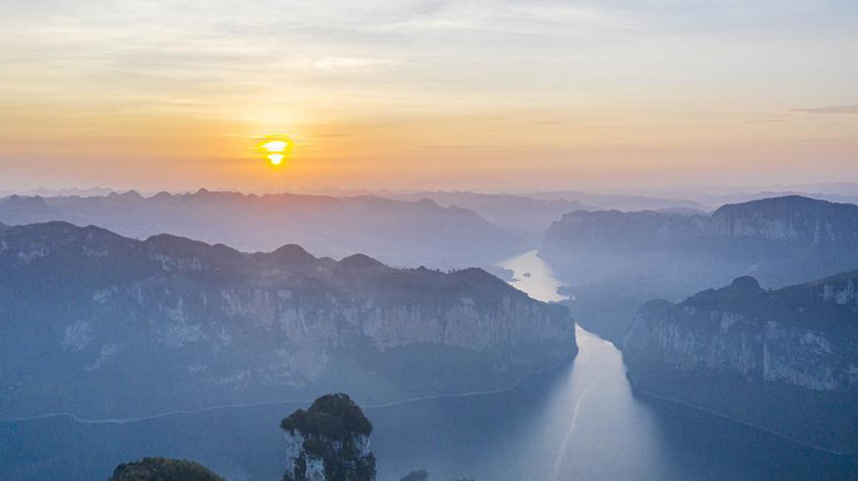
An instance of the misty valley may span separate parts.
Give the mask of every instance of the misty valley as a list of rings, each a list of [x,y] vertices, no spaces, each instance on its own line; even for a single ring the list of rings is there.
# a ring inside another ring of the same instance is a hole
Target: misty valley
[[[3,479],[102,479],[355,480],[663,480],[856,479],[858,459],[858,206],[820,194],[748,195],[726,205],[712,205],[712,199],[554,192],[509,195],[462,192],[420,192],[382,196],[254,195],[203,190],[185,194],[99,193],[95,194],[10,195],[0,200],[0,459]]]
[[[242,0],[0,0],[0,481],[858,481],[858,42],[858,0]]]

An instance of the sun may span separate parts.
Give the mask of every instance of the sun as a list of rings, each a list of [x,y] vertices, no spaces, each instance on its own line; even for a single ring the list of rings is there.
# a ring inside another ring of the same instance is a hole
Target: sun
[[[290,138],[284,135],[269,135],[262,139],[257,144],[257,150],[264,155],[273,166],[278,166],[282,165],[292,150],[294,143]]]

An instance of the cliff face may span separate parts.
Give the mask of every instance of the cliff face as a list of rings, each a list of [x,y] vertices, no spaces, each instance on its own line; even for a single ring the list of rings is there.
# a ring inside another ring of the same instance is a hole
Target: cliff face
[[[708,229],[710,233],[735,239],[744,238],[756,238],[780,241],[797,241],[816,245],[858,241],[858,206],[850,204],[841,204],[821,201],[799,196],[788,196],[738,204],[725,205],[712,214]]]
[[[307,411],[299,410],[283,420],[280,427],[284,430],[287,450],[287,470],[284,476],[284,481],[374,481],[376,476],[375,458],[371,451],[369,437],[372,431],[372,424],[366,419],[358,406],[345,394],[334,394],[320,397],[310,407]]]
[[[170,236],[158,236],[140,242],[93,227],[81,228],[62,223],[12,227],[0,233],[0,313],[3,319],[0,347],[8,355],[0,370],[0,404],[7,417],[62,411],[95,416],[130,416],[224,404],[307,398],[329,390],[348,389],[361,399],[379,401],[431,394],[498,388],[525,374],[554,364],[575,355],[574,326],[565,308],[539,303],[478,268],[446,273],[424,269],[393,269],[365,256],[354,256],[338,261],[316,258],[297,246],[287,246],[270,253],[249,254]]]
[[[540,254],[564,271],[573,283],[592,282],[614,277],[639,275],[643,268],[654,277],[665,276],[718,280],[752,273],[768,285],[785,285],[858,267],[858,252],[853,248],[858,240],[858,206],[834,203],[797,196],[789,196],[722,206],[710,216],[685,216],[648,211],[627,213],[615,211],[597,212],[578,211],[567,214],[547,230]],[[791,258],[791,263],[781,262],[785,255]]]
[[[638,390],[657,396],[681,401],[759,426],[806,444],[838,452],[854,452],[858,449],[858,271],[812,283],[766,292],[752,278],[740,278],[725,289],[704,291],[679,304],[657,301],[648,302],[638,312],[623,348],[629,378]]]
[[[584,327],[620,343],[630,320],[638,307],[649,299],[660,298],[678,301],[712,285],[723,285],[740,276],[752,275],[767,287],[781,287],[858,268],[858,206],[834,203],[797,196],[788,196],[723,206],[710,216],[684,216],[655,212],[575,212],[567,214],[547,231],[540,255],[550,263],[569,287],[566,291],[575,301],[568,306]],[[619,303],[612,297],[603,296],[604,292],[620,293],[627,302]]]

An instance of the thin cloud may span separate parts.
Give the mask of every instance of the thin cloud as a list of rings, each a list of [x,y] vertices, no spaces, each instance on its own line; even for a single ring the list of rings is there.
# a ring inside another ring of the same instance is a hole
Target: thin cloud
[[[390,65],[394,63],[392,60],[377,58],[340,57],[327,57],[315,62],[314,67],[319,70],[331,72],[352,69],[363,69]]]
[[[846,105],[823,107],[817,108],[797,109],[796,111],[801,113],[822,114],[858,114],[858,104],[854,104],[850,105]]]

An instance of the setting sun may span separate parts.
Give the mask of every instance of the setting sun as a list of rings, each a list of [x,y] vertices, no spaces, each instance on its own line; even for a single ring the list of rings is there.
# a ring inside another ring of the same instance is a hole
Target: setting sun
[[[270,141],[264,144],[263,148],[270,152],[283,152],[289,144],[287,142],[280,140]]]
[[[257,150],[264,154],[271,164],[275,166],[281,165],[291,151],[294,143],[287,137],[283,135],[277,135],[275,136],[268,136],[257,144]]]

